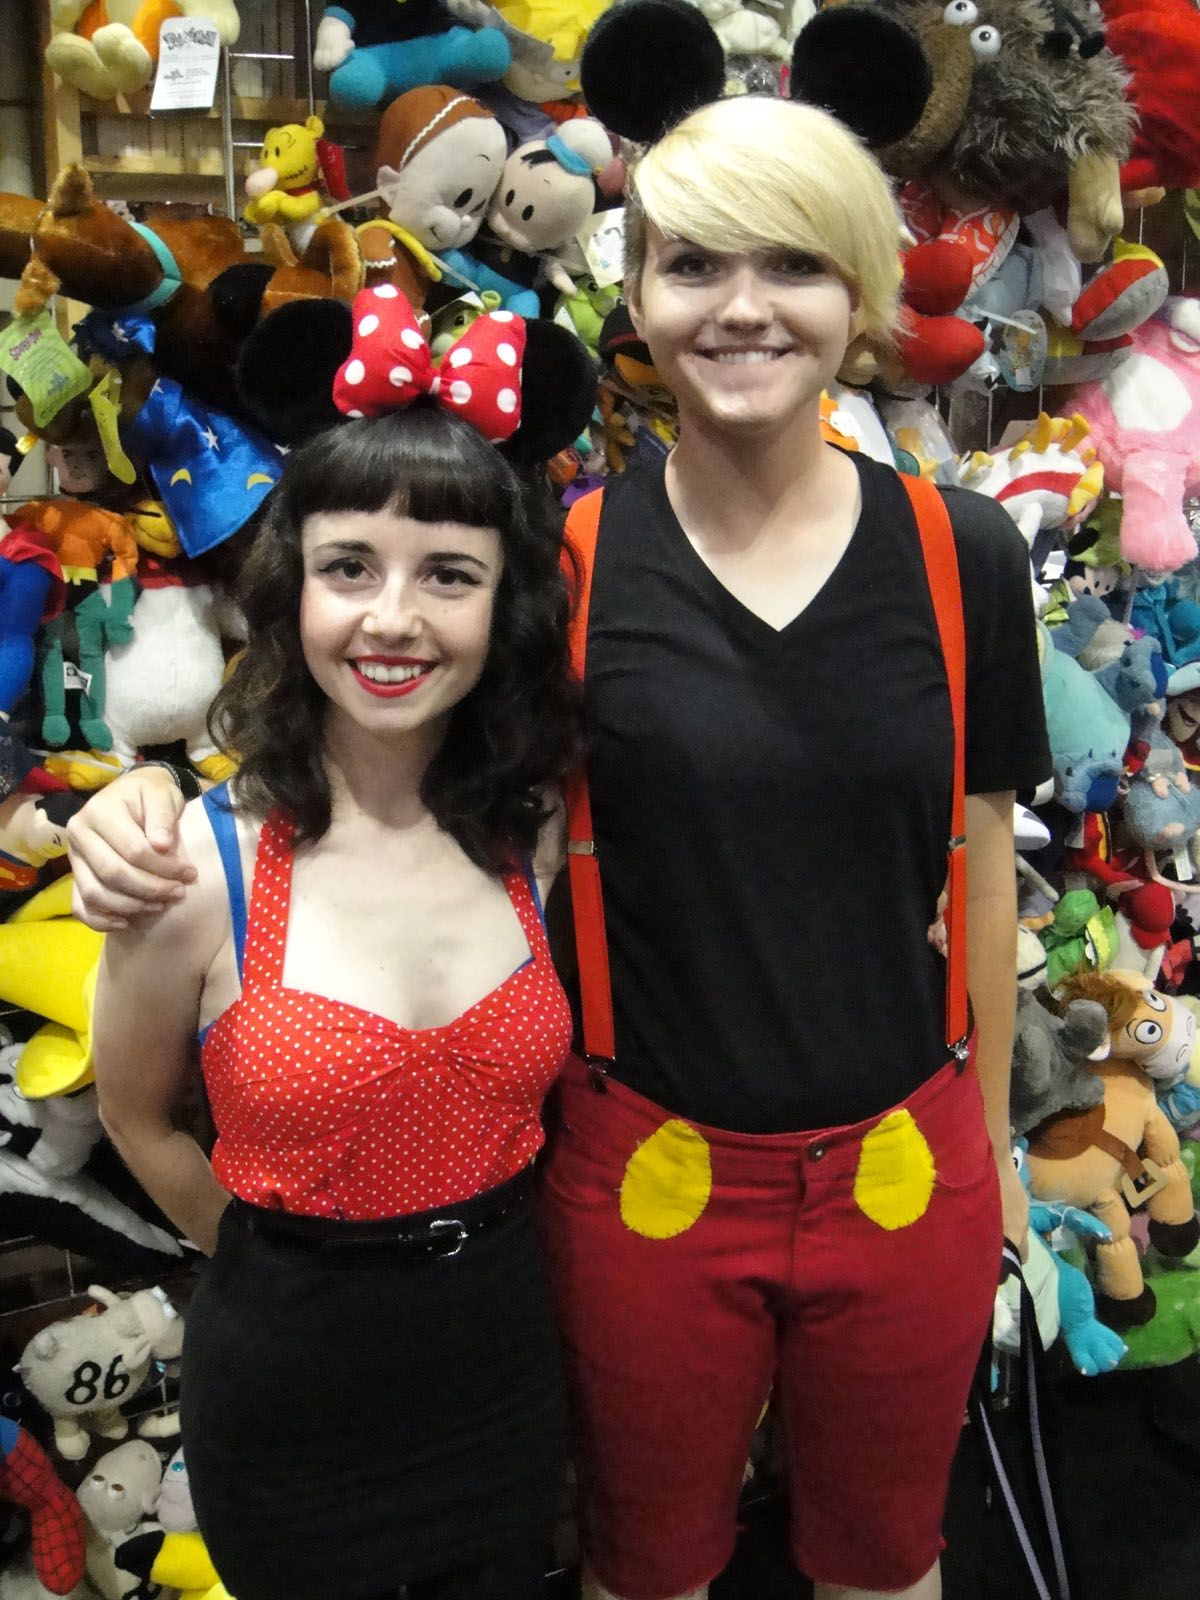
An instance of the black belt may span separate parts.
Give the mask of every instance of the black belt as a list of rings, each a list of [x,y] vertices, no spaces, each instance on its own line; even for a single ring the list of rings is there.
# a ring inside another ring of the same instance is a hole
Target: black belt
[[[251,1234],[305,1254],[345,1260],[353,1256],[419,1261],[455,1257],[468,1241],[482,1235],[525,1206],[534,1185],[534,1169],[532,1164],[510,1180],[456,1204],[406,1216],[358,1221],[304,1215],[267,1209],[234,1197],[231,1203],[236,1221]]]

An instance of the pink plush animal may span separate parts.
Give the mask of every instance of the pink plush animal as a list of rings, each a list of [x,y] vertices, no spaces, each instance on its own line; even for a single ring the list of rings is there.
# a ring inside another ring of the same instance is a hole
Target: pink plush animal
[[[1132,336],[1132,350],[1103,379],[1085,385],[1075,393],[1071,407],[1085,417],[1104,467],[1107,484],[1122,494],[1121,555],[1131,563],[1153,571],[1170,572],[1197,555],[1197,542],[1182,511],[1183,500],[1200,491],[1200,301],[1189,298],[1168,299],[1161,313],[1140,326]]]

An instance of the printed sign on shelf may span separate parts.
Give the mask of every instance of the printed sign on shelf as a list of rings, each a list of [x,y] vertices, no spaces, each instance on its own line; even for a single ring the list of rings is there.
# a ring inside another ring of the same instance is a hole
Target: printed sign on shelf
[[[221,53],[220,34],[215,26],[199,19],[179,17],[166,19],[161,26],[159,59],[150,106],[151,112],[178,109],[208,109],[213,105]]]

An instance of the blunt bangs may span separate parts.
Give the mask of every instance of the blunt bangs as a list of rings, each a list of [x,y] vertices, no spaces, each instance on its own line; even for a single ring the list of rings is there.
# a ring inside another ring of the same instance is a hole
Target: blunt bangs
[[[503,530],[511,523],[521,493],[511,467],[474,427],[428,401],[419,401],[402,411],[379,418],[352,419],[316,436],[289,457],[281,488],[283,521],[298,530],[309,515],[350,511],[373,512],[392,507],[398,514],[429,522],[453,522]]]

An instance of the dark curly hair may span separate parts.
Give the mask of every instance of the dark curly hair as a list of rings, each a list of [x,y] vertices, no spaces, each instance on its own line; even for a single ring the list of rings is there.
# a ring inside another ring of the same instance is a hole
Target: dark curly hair
[[[208,722],[216,743],[240,758],[233,786],[238,801],[259,817],[279,806],[295,820],[298,840],[317,840],[331,824],[331,790],[321,753],[326,699],[308,671],[301,648],[299,617],[303,570],[300,529],[308,516],[325,512],[394,510],[417,520],[455,522],[498,530],[504,555],[487,660],[479,682],[451,713],[445,739],[424,777],[421,800],[472,860],[488,869],[501,869],[534,850],[539,830],[549,815],[543,789],[564,777],[581,755],[578,691],[567,666],[568,583],[561,569],[562,537],[547,496],[538,494],[473,427],[425,401],[401,413],[346,422],[319,434],[291,455],[239,575],[239,595],[250,637],[238,666],[213,703]]]

